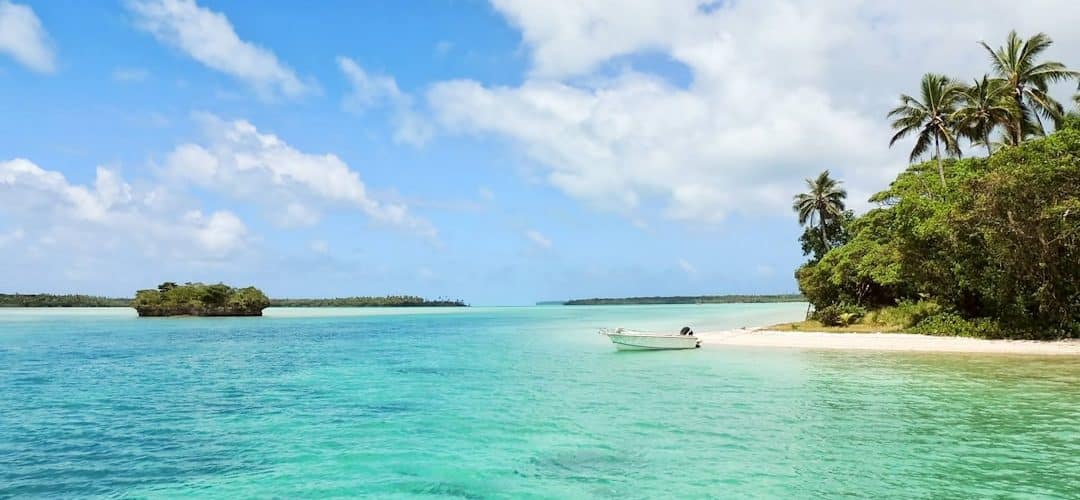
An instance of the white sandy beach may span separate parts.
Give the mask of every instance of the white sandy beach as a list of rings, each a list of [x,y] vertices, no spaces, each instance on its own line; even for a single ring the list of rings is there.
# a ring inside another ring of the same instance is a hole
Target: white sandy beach
[[[832,349],[927,352],[1006,354],[1033,355],[1065,355],[1080,356],[1080,340],[1050,341],[1003,340],[990,340],[959,337],[949,337],[896,333],[841,333],[773,331],[762,329],[739,329],[723,331],[698,332],[703,347],[720,348],[727,346],[772,347],[810,349]]]

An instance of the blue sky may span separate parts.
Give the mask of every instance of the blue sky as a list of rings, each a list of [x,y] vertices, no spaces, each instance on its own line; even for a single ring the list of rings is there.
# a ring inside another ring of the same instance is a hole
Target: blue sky
[[[963,23],[926,22],[919,10],[875,1],[821,6],[813,2],[714,3],[689,1],[570,2],[482,1],[268,3],[176,0],[0,2],[0,125],[0,292],[83,292],[123,296],[165,280],[255,284],[274,296],[331,296],[400,293],[461,298],[475,304],[524,304],[539,300],[597,296],[793,292],[793,269],[802,261],[789,200],[805,178],[828,168],[845,180],[857,209],[905,164],[905,150],[890,150],[883,111],[930,69],[969,78],[986,70],[975,40],[1000,41],[1010,28],[1046,31],[1059,42],[1049,56],[1070,64],[1080,40],[1061,13],[1078,11],[1070,2],[1053,2],[1020,16],[1008,2],[993,2]]]

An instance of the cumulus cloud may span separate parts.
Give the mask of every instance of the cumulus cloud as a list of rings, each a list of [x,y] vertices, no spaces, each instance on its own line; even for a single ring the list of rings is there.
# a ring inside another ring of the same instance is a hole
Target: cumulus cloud
[[[6,53],[20,63],[37,72],[48,73],[55,71],[55,56],[47,34],[32,8],[5,0],[0,0],[0,53]]]
[[[500,136],[525,154],[551,184],[573,197],[636,219],[646,207],[661,206],[666,217],[697,222],[719,222],[729,213],[786,213],[802,179],[828,168],[845,180],[851,193],[873,193],[906,164],[906,151],[886,147],[889,134],[884,114],[900,92],[911,92],[923,72],[936,71],[969,78],[980,75],[989,68],[977,40],[1000,41],[1013,26],[1025,35],[1046,30],[1059,43],[1047,55],[1075,66],[1066,56],[1080,51],[1080,33],[1071,24],[1080,14],[1080,4],[1064,0],[1044,0],[1033,5],[1003,1],[909,2],[779,0],[756,2],[710,2],[694,0],[572,1],[493,0],[494,7],[519,29],[532,63],[528,77],[518,86],[493,86],[470,80],[441,81],[426,91],[427,102],[442,127],[453,133]],[[677,82],[636,58],[645,56],[681,66],[690,74],[689,84]],[[1060,90],[1064,99],[1075,89],[1071,83]]]
[[[549,249],[553,246],[552,241],[540,232],[536,230],[528,230],[525,234],[526,238],[534,244],[539,247],[545,249]]]
[[[20,228],[8,238],[32,245],[47,245],[70,249],[73,253],[104,254],[135,249],[146,255],[155,255],[164,258],[190,260],[222,259],[244,249],[248,240],[246,227],[237,216],[226,210],[205,214],[198,210],[178,211],[174,205],[161,203],[164,193],[158,190],[138,190],[128,183],[115,171],[101,166],[97,168],[95,182],[91,185],[72,184],[59,172],[45,169],[26,159],[17,158],[0,162],[0,195],[5,201],[0,207],[0,213],[19,222]]]
[[[251,86],[262,96],[268,98],[276,96],[297,97],[312,91],[314,86],[304,82],[270,50],[241,39],[226,16],[199,5],[193,0],[130,0],[127,5],[134,14],[137,26],[152,35],[161,42],[181,50],[197,61],[213,69],[229,75]]]
[[[340,69],[352,86],[352,90],[343,101],[344,108],[350,112],[361,113],[372,108],[388,107],[392,114],[392,119],[395,129],[394,138],[396,142],[420,146],[426,143],[433,134],[433,127],[414,108],[413,96],[401,91],[393,77],[369,73],[353,60],[347,57],[338,57],[337,62]]]
[[[380,224],[401,228],[432,238],[436,236],[435,228],[426,220],[413,216],[405,204],[380,201],[372,196],[358,174],[336,155],[306,153],[291,146],[275,135],[259,131],[253,124],[243,120],[226,121],[210,114],[202,114],[197,117],[202,123],[207,140],[205,144],[186,143],[178,146],[165,158],[164,170],[171,178],[224,194],[236,199],[261,204],[280,225],[310,225],[319,221],[323,210],[334,208],[357,208],[372,220]]]

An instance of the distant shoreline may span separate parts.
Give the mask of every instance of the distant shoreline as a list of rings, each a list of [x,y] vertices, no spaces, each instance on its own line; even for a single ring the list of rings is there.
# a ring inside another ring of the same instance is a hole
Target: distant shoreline
[[[558,304],[570,306],[585,305],[661,305],[684,304],[722,304],[745,303],[772,303],[805,302],[806,298],[799,294],[774,294],[770,295],[718,295],[696,296],[655,296],[641,297],[573,299],[561,302],[556,301],[540,302],[536,305],[551,305]]]
[[[388,307],[397,308],[420,307],[469,307],[469,305],[459,300],[429,300],[423,299],[412,301],[394,301],[386,300],[382,297],[373,298],[362,297],[356,298],[306,299],[271,299],[269,307],[284,308],[323,308],[346,307]]]
[[[305,307],[322,308],[345,307],[469,307],[464,301],[453,299],[439,299],[431,300],[416,296],[368,296],[321,298],[286,298],[270,299],[269,307]],[[81,294],[0,294],[0,309],[7,308],[75,308],[79,307],[96,308],[119,307],[133,307],[133,298],[106,297]]]

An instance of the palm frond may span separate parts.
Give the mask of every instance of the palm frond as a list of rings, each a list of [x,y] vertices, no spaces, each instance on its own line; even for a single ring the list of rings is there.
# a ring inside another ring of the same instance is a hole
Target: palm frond
[[[1055,126],[1059,125],[1064,115],[1064,107],[1044,91],[1036,89],[1027,89],[1026,95],[1036,116],[1054,121]]]
[[[1080,72],[1070,70],[1062,63],[1050,61],[1041,63],[1030,68],[1026,72],[1032,80],[1041,84],[1043,89],[1047,83],[1054,83],[1059,81],[1063,81],[1080,77]]]
[[[895,133],[888,144],[891,148],[895,143],[921,128],[921,124],[913,124],[902,128]]]
[[[915,145],[912,149],[909,158],[909,162],[913,163],[930,149],[932,140],[932,135],[927,133],[918,134],[918,138]]]
[[[1023,42],[1018,57],[1018,61],[1029,62],[1042,52],[1049,48],[1053,43],[1052,39],[1044,33],[1041,32],[1034,35],[1027,40]],[[1015,38],[1015,30],[1010,34]]]

